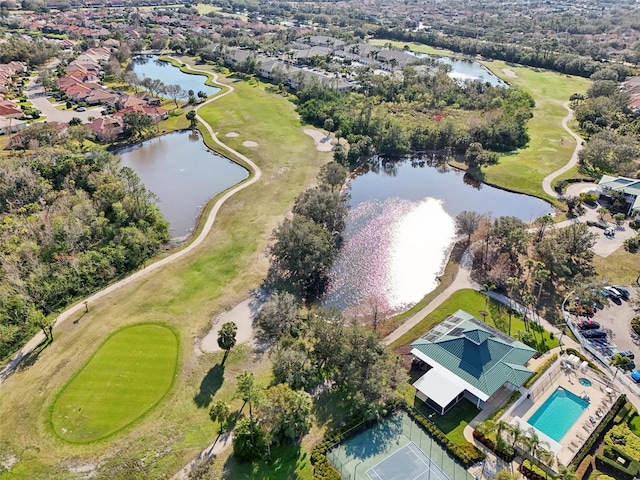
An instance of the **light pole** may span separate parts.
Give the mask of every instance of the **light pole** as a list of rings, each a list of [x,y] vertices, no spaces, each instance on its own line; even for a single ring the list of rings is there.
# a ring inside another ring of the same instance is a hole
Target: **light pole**
[[[364,460],[360,460],[356,465],[354,469],[354,480],[357,480],[357,475],[356,477],[357,471],[358,466],[364,462]]]

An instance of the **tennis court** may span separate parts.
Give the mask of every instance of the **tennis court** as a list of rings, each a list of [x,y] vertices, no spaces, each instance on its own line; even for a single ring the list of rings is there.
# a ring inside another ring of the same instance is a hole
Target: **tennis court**
[[[385,419],[368,429],[331,448],[327,453],[327,458],[338,471],[344,480],[474,480],[474,478],[416,423],[404,412],[399,412]]]
[[[366,473],[370,480],[449,480],[449,478],[415,443],[411,442],[389,456],[373,467],[369,469]]]

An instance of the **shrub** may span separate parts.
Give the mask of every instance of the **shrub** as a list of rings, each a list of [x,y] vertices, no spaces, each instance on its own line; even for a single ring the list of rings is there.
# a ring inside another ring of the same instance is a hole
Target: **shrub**
[[[624,242],[624,245],[625,249],[631,253],[636,253],[640,248],[640,236],[637,236],[626,239]]]
[[[632,480],[638,472],[638,461],[631,462],[628,467],[622,465],[616,461],[608,458],[602,455],[596,455],[595,459],[597,468],[603,470],[613,470],[616,474],[616,478]]]
[[[500,458],[507,462],[511,462],[515,457],[515,451],[508,444],[509,451],[498,450],[496,443],[491,439],[487,437],[479,431],[474,429],[473,433],[473,437],[488,448],[493,452]]]
[[[617,400],[612,406],[611,410],[607,413],[601,422],[592,433],[583,445],[578,451],[570,464],[575,467],[580,464],[590,451],[594,444],[606,429],[610,428],[613,419],[626,402],[626,396],[622,395]]]
[[[521,465],[518,470],[522,473],[525,478],[532,480],[537,480],[554,479],[558,477],[549,474],[543,469],[526,458]]]
[[[558,353],[555,353],[541,365],[531,377],[525,382],[523,386],[527,388],[533,384],[546,370],[550,368],[552,364],[556,361],[558,357]]]
[[[612,427],[610,431],[606,433],[605,440],[606,444],[615,446],[616,448],[630,457],[635,459],[640,451],[640,437],[637,436],[631,431],[626,423],[622,423]]]
[[[631,326],[633,330],[636,334],[640,335],[640,316],[635,316],[631,321]]]
[[[640,221],[632,220],[630,220],[629,223],[629,227],[634,230],[636,230],[640,229]]]
[[[595,205],[598,198],[598,194],[594,193],[580,193],[580,195],[579,196],[583,203],[590,205]]]
[[[472,465],[483,460],[485,456],[481,451],[471,444],[460,447],[450,440],[437,426],[422,415],[407,405],[404,409],[414,421],[430,434],[430,435],[437,443],[448,451],[461,463],[467,468]]]
[[[586,455],[576,470],[576,478],[579,480],[583,478],[592,462],[593,458],[591,455]]]
[[[494,420],[501,417],[504,413],[521,395],[520,391],[514,391],[508,401],[500,408],[494,411],[492,414],[487,417],[487,420]]]
[[[582,362],[583,361],[587,361],[587,363],[588,367],[601,374],[603,374],[602,370],[599,369],[598,366],[591,361],[582,354],[576,350],[572,348],[568,348],[565,350],[567,354],[573,354],[580,358]]]

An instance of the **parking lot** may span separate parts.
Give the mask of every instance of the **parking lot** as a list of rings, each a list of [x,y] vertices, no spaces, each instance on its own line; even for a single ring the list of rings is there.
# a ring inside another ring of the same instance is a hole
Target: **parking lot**
[[[615,344],[617,349],[621,351],[628,350],[634,353],[636,357],[636,363],[640,362],[640,347],[634,343],[630,334],[630,329],[629,322],[636,315],[629,300],[621,300],[603,299],[605,307],[597,311],[592,319],[600,324],[602,329],[611,330],[610,341]],[[632,287],[626,287],[631,294],[631,299],[636,296],[637,290]]]

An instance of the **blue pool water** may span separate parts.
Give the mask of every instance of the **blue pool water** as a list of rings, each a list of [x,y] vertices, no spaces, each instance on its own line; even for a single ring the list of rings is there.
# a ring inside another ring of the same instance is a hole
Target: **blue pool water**
[[[592,386],[592,383],[589,379],[582,377],[578,379],[580,384],[584,386]]]
[[[554,393],[543,403],[528,421],[528,423],[554,440],[559,442],[581,414],[588,407],[589,402],[566,390],[559,386]]]

